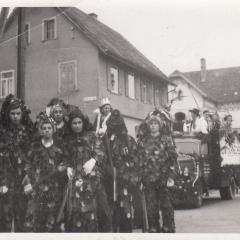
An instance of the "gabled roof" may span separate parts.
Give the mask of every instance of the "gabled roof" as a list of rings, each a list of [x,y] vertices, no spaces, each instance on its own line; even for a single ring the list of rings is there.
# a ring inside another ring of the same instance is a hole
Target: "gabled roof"
[[[169,80],[167,76],[164,74],[127,40],[123,36],[117,32],[108,27],[93,17],[89,15],[74,7],[70,8],[62,7],[57,8],[70,20],[82,31],[94,42],[103,53],[124,62],[149,74],[158,78],[160,78],[164,81],[172,85],[176,85],[173,82]]]
[[[187,83],[191,85],[191,87],[192,87],[202,94],[203,96],[216,102],[217,100],[213,95],[200,84],[198,82],[190,81],[192,80],[188,78],[185,74],[186,73],[181,73],[181,72],[177,70],[173,72],[169,77],[169,78],[178,77],[182,77]]]
[[[240,101],[240,67],[229,67],[231,68],[214,69],[206,70],[206,78],[205,82],[201,82],[201,71],[187,72],[181,73],[184,76],[195,86],[197,87],[202,91],[209,97],[219,103],[230,102]],[[176,71],[169,76],[170,77],[176,75],[180,71]],[[234,94],[236,91],[237,95]]]

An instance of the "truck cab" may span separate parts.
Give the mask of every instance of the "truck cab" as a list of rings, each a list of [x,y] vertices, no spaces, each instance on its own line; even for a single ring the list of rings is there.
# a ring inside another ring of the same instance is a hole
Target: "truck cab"
[[[221,165],[222,159],[220,151],[216,151],[217,148],[212,147],[212,143],[203,138],[189,135],[184,135],[175,138],[175,143],[178,154],[178,160],[180,173],[176,180],[176,186],[174,191],[175,199],[175,204],[183,203],[193,207],[201,207],[202,203],[203,194],[209,195],[209,189],[219,189],[221,198],[225,200],[234,198],[236,190],[236,175],[232,170]]]

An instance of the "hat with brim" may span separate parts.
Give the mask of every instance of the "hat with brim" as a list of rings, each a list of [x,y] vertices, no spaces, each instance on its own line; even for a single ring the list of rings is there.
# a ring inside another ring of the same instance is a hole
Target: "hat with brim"
[[[189,111],[192,112],[196,114],[198,116],[199,116],[199,112],[201,112],[197,109],[195,108]]]
[[[207,110],[205,110],[204,109],[203,114],[209,114],[211,113]]]
[[[174,115],[176,120],[181,121],[185,119],[185,113],[181,112],[176,112],[178,113],[174,113],[176,114]]]

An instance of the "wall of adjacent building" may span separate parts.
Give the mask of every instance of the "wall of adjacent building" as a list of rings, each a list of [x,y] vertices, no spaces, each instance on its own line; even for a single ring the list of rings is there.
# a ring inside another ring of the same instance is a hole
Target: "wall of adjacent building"
[[[105,97],[109,97],[111,102],[112,107],[120,110],[125,119],[127,127],[131,135],[135,136],[135,125],[139,124],[142,120],[146,118],[147,114],[155,108],[153,92],[154,92],[153,88],[150,102],[146,102],[142,101],[141,94],[141,85],[140,83],[141,79],[146,79],[144,80],[154,82],[157,80],[153,79],[137,70],[118,61],[111,58],[100,53],[99,56],[99,98]],[[135,99],[130,98],[127,93],[126,81],[128,73],[134,74],[135,85]],[[111,71],[110,73],[111,66],[118,68],[118,77],[119,84],[118,93],[114,93],[111,89]],[[165,94],[164,104],[167,102],[167,94]],[[165,83],[165,87],[167,91],[167,86]]]

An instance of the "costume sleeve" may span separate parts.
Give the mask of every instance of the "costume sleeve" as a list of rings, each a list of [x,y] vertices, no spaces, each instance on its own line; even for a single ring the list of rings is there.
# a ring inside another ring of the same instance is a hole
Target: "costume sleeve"
[[[91,132],[92,138],[92,156],[96,161],[96,165],[98,166],[101,173],[101,174],[105,175],[106,165],[107,161],[107,157],[104,146],[102,140],[98,137],[97,137],[95,133]]]
[[[61,149],[63,154],[62,155],[62,161],[64,165],[64,166],[69,167],[73,167],[73,165],[71,157],[71,150],[70,152],[71,146],[70,140],[71,139],[67,138],[62,142]]]
[[[35,174],[36,170],[34,166],[35,151],[35,147],[36,147],[34,143],[30,145],[30,148],[26,157],[25,162],[25,168],[24,168],[26,172],[27,175],[25,181],[24,180],[23,184],[26,185],[30,182],[32,185],[35,181]]]
[[[129,174],[131,183],[136,186],[140,181],[141,183],[141,168],[139,165],[139,156],[140,158],[138,151],[138,147],[136,142],[134,138],[129,135],[128,138],[127,144],[129,160]]]
[[[10,186],[11,181],[13,178],[12,172],[12,168],[9,156],[8,155],[1,152],[0,161],[0,186],[5,186],[9,188]]]

